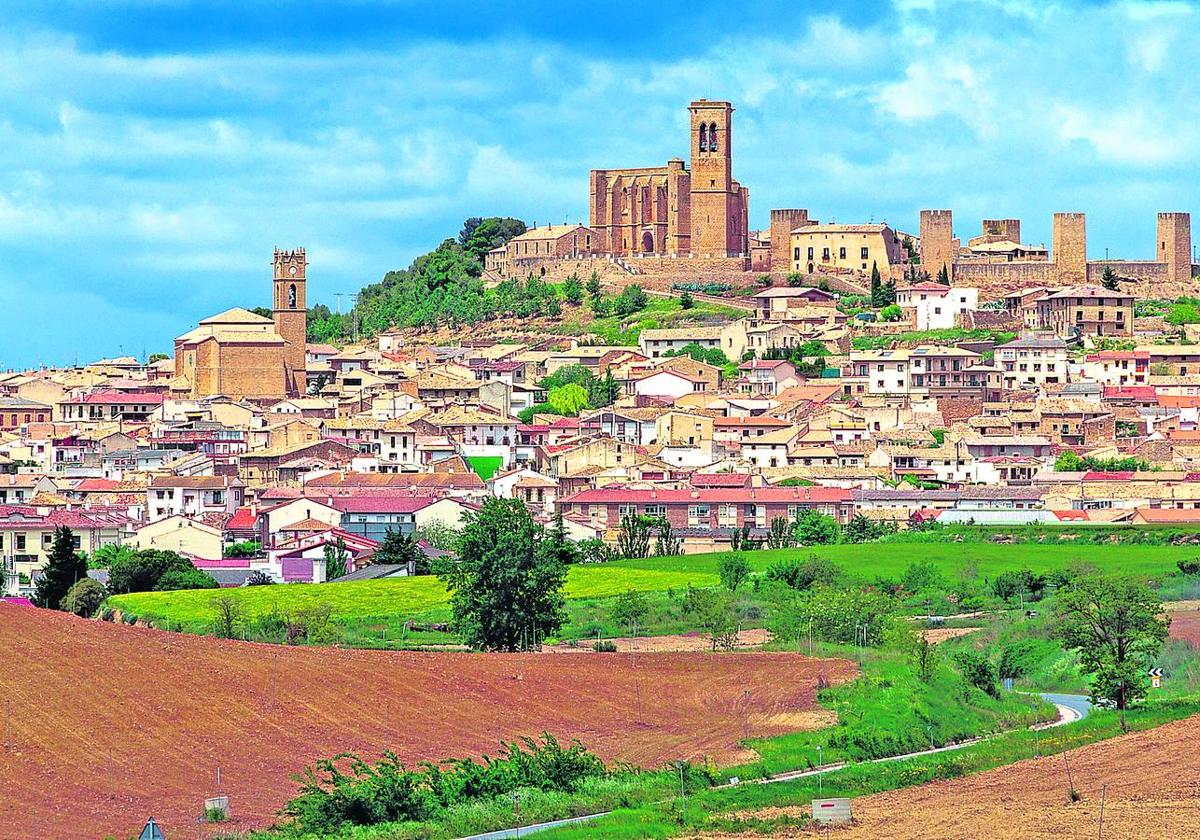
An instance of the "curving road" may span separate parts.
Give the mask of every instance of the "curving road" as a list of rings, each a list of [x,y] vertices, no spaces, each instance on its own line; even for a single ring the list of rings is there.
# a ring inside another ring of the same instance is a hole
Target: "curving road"
[[[1073,723],[1088,716],[1093,705],[1088,697],[1081,695],[1050,693],[1039,693],[1040,697],[1054,704],[1059,710],[1058,720],[1034,725],[1031,729],[1041,730]],[[573,823],[584,822],[604,816],[610,812],[603,812],[578,817],[474,835],[459,840],[506,840]],[[877,759],[864,763],[877,763],[895,761],[965,748],[989,739],[995,736],[985,736],[925,750]],[[847,766],[843,762],[827,765],[817,769],[794,771],[752,781],[746,783],[771,784],[833,772]]]

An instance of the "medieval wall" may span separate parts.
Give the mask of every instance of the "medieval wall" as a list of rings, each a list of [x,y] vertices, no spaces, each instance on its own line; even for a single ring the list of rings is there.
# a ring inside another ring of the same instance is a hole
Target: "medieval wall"
[[[787,271],[791,263],[791,232],[797,228],[813,224],[817,221],[808,219],[808,209],[771,209],[770,215],[771,256],[770,263],[775,270]]]
[[[948,210],[921,210],[920,215],[920,231],[921,269],[935,279],[945,266],[952,279],[955,270],[954,259],[957,249],[954,242],[952,223],[952,212]]]
[[[1063,284],[1082,283],[1087,279],[1086,230],[1086,218],[1084,213],[1055,213],[1053,217],[1051,255],[1053,263],[1057,269],[1058,281]]]

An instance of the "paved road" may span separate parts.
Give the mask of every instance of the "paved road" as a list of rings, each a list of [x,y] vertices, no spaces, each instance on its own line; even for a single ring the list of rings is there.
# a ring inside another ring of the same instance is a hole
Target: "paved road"
[[[1041,697],[1055,704],[1060,714],[1056,721],[1035,725],[1033,729],[1044,729],[1069,724],[1087,717],[1092,706],[1089,698],[1081,695],[1046,693],[1040,693]],[[609,811],[575,818],[542,823],[470,836],[459,840],[506,840],[573,823],[583,822],[605,816]],[[800,778],[826,774],[843,768],[846,763],[835,763],[817,769],[801,770],[783,773],[767,778],[751,780],[751,783],[770,784],[789,781]],[[960,749],[985,741],[994,735],[957,742],[940,747],[874,760],[868,763],[890,762]]]
[[[1083,719],[1088,716],[1092,707],[1089,697],[1081,695],[1048,693],[1041,693],[1040,696],[1058,706],[1065,717],[1067,712],[1072,713],[1070,719],[1060,718],[1058,725]]]

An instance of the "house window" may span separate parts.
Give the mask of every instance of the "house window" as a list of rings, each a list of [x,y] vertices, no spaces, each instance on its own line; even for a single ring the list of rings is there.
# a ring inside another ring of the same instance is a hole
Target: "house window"
[[[861,250],[860,258],[865,261],[869,258],[869,247],[862,247]]]
[[[662,517],[666,515],[666,509],[664,505],[660,504],[647,504],[644,508],[645,515],[651,517]]]

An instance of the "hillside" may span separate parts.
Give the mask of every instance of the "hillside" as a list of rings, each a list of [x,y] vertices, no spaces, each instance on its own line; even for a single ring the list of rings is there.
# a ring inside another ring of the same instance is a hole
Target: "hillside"
[[[724,763],[746,757],[736,744],[747,733],[771,736],[825,720],[826,714],[811,716],[819,676],[836,683],[852,677],[856,666],[843,660],[814,660],[791,654],[486,655],[397,653],[261,646],[76,619],[60,613],[0,604],[0,707],[8,713],[5,750],[0,753],[0,836],[128,837],[153,814],[171,838],[202,836],[195,823],[204,797],[215,794],[217,768],[238,829],[265,825],[297,787],[287,777],[315,759],[350,750],[371,757],[390,747],[407,763],[493,751],[497,740],[549,731],[562,738],[578,737],[603,757],[654,766],[667,760],[710,755]]]
[[[1192,747],[1200,736],[1200,718],[1195,717],[1067,752],[1075,788],[1083,795],[1079,802],[1068,802],[1066,768],[1061,756],[1034,759],[974,776],[868,797],[855,803],[856,828],[837,835],[846,838],[1027,838],[1031,837],[1080,838],[1097,836],[1102,789],[1104,796],[1104,837],[1133,838],[1196,837],[1200,832],[1200,753]]]

